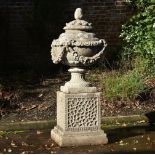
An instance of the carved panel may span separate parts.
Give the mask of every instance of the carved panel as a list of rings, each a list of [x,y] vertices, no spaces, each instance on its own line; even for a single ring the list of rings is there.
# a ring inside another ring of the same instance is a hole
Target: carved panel
[[[68,116],[67,114],[68,119],[66,120],[68,120],[67,125],[68,123],[68,129],[73,130],[80,130],[97,129],[98,127],[98,111],[99,113],[98,106],[98,97],[89,97],[89,98],[84,97],[80,97],[76,96],[78,97],[69,97],[68,100]]]

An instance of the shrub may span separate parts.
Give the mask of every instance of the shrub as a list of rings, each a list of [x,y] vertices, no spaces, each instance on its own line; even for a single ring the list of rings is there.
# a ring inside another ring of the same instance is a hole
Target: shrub
[[[122,32],[120,36],[121,37],[122,37],[124,41],[123,44],[123,50],[122,55],[123,59],[131,60],[133,58],[137,57],[142,57],[147,59],[151,65],[155,63],[155,0],[135,0],[137,1],[132,1],[132,5],[135,5],[137,8],[137,12],[127,23],[122,26]]]

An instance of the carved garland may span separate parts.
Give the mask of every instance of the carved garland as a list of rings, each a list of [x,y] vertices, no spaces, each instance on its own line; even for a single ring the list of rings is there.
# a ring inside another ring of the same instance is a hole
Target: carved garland
[[[53,42],[52,46],[54,46],[51,51],[52,58],[53,62],[57,64],[57,63],[61,62],[63,57],[66,52],[71,52],[73,55],[75,61],[83,64],[88,65],[93,63],[100,58],[104,51],[106,46],[107,46],[106,42],[103,39],[99,41],[92,41],[86,42],[82,43],[84,42],[79,42],[73,41],[66,43],[63,45],[63,43],[61,44],[59,43],[58,45],[58,41]],[[102,43],[103,47],[101,51],[95,55],[91,57],[86,57],[78,54],[78,52],[74,51],[73,47],[69,47],[69,45],[72,46],[77,46],[75,47],[82,46],[96,46],[101,45]],[[63,46],[61,51],[59,52],[54,50],[54,47],[61,47],[59,46]]]
[[[60,50],[58,54],[57,51],[54,50],[54,48],[52,48],[51,53],[53,63],[57,64],[62,61],[62,59],[66,51],[67,45],[66,47],[62,47],[61,52]]]
[[[96,59],[97,60],[100,58],[104,51],[105,47],[103,47],[103,48],[100,52],[95,55],[91,57],[87,57],[80,55],[78,55],[78,52],[74,51],[73,48],[69,47],[71,48],[69,48],[73,55],[75,61],[79,61],[78,62],[86,65],[93,64],[95,61],[96,63]]]
[[[54,40],[52,43],[52,47],[56,47],[59,46],[57,47],[62,46],[69,46],[76,47],[74,46],[78,47],[85,46],[83,47],[87,46],[85,47],[90,46],[99,46],[103,45],[106,46],[107,45],[104,39],[102,39],[98,41],[86,41],[84,42],[72,40],[67,42],[61,42],[58,40]]]

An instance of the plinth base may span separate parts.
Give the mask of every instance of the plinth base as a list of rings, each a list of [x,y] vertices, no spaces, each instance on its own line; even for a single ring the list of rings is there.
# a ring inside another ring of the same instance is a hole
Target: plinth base
[[[58,145],[63,146],[91,145],[106,144],[108,141],[105,133],[101,129],[101,120],[100,99],[100,94],[99,92],[93,93],[67,93],[59,91],[57,93],[57,125],[51,132],[51,137]]]
[[[51,137],[58,145],[63,147],[64,146],[76,146],[81,145],[79,146],[84,145],[96,145],[107,144],[108,142],[108,140],[106,135],[103,130],[94,131],[78,132],[62,131],[56,127],[52,130],[51,131]]]

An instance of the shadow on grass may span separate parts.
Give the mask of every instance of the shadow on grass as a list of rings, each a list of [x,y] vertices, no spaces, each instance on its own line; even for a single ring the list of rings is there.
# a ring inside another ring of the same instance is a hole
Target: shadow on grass
[[[153,112],[146,113],[145,115],[148,119],[150,124],[151,125],[155,124],[155,111],[151,111]]]

